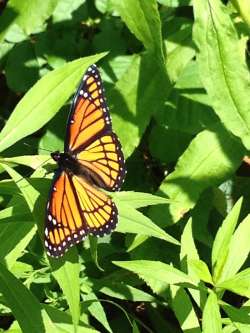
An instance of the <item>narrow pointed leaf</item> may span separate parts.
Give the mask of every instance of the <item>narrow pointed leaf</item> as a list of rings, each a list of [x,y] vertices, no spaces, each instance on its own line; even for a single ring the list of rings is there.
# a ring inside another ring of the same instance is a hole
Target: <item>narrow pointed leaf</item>
[[[230,242],[235,228],[237,224],[239,216],[242,203],[242,197],[236,203],[231,211],[223,222],[216,235],[213,246],[212,251],[212,264],[214,272],[213,276],[215,283],[220,277],[221,272],[222,274],[223,267],[227,258],[229,249]]]
[[[220,313],[217,296],[212,292],[211,292],[208,298],[204,308],[203,316],[202,321],[203,333],[222,333],[222,325]]]
[[[106,54],[102,53],[97,55],[78,59],[68,63],[61,67],[49,73],[40,79],[25,95],[17,105],[15,109],[12,113],[6,124],[0,133],[0,151],[2,151],[9,147],[22,138],[33,133],[39,129],[51,119],[55,115],[68,99],[75,89],[83,74],[87,67],[102,58]]]

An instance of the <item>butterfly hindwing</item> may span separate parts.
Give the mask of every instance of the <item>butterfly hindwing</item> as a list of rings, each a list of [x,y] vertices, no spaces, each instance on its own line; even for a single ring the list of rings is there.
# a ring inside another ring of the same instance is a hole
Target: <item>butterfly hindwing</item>
[[[101,187],[107,190],[115,191],[119,190],[123,182],[125,175],[125,165],[124,158],[121,147],[120,143],[117,137],[114,133],[110,133],[103,136],[97,139],[88,146],[82,151],[77,154],[77,159],[80,164],[95,174],[97,184]]]
[[[88,183],[83,177],[73,176],[72,180],[75,188],[81,209],[81,213],[85,222],[86,228],[87,233],[98,236],[103,236],[110,233],[115,227],[117,223],[118,214],[117,209],[112,199],[103,192]]]

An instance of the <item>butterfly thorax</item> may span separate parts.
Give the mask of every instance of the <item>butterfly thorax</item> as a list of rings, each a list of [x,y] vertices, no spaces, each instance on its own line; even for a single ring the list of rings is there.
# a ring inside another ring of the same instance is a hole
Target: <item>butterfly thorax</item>
[[[105,183],[90,169],[80,164],[75,156],[68,152],[60,153],[59,151],[55,151],[57,152],[51,153],[51,157],[56,161],[59,167],[59,169],[63,170],[69,173],[70,174],[77,175],[83,177],[88,183],[99,186],[99,187],[106,188]]]
[[[81,171],[78,163],[74,156],[71,154],[66,152],[62,153],[61,153],[58,151],[51,153],[51,157],[56,161],[60,169],[62,169],[72,173],[76,175],[81,173]]]

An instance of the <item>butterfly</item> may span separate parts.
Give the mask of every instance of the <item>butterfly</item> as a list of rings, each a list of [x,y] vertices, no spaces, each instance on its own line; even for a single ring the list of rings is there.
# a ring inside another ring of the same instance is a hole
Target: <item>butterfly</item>
[[[102,189],[110,191],[119,191],[125,177],[125,162],[121,145],[117,136],[112,130],[111,118],[104,94],[104,89],[98,68],[94,63],[87,70],[73,99],[66,127],[66,136],[64,144],[64,153],[58,151],[51,153],[51,157],[57,162],[58,166],[53,179],[46,209],[45,234],[44,244],[48,255],[54,257],[60,257],[72,246],[84,239],[88,235],[103,236],[110,233],[116,226],[118,218],[118,213],[116,205],[112,200]]]

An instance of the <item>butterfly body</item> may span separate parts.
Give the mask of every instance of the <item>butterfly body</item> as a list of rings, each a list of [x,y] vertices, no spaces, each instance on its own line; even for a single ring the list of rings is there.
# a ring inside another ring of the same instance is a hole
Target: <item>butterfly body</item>
[[[48,255],[55,257],[62,256],[70,247],[84,239],[87,234],[102,236],[111,232],[116,226],[118,219],[118,212],[116,206],[108,195],[101,190],[116,191],[120,189],[125,177],[125,163],[120,142],[112,130],[111,119],[105,97],[99,72],[96,66],[92,64],[86,72],[74,98],[67,125],[64,152],[56,151],[50,155],[57,162],[58,167],[54,177],[46,210],[45,233],[45,245]]]

